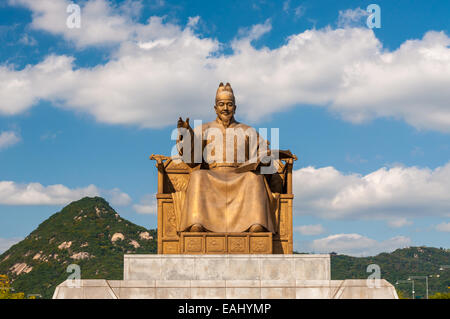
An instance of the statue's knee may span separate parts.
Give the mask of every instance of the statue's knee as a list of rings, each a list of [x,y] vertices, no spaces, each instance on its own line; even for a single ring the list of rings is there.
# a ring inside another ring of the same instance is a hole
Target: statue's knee
[[[262,225],[258,224],[253,224],[248,230],[248,232],[265,232],[266,230]]]
[[[192,232],[204,232],[206,231],[204,227],[200,224],[196,223],[197,224],[193,224],[190,228],[189,231]]]

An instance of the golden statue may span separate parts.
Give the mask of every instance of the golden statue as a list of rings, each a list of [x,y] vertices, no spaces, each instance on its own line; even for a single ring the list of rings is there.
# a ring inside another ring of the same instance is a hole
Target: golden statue
[[[266,140],[251,127],[235,120],[236,107],[234,94],[230,84],[220,83],[215,100],[215,110],[217,117],[214,121],[191,128],[188,117],[185,122],[180,117],[177,124],[178,132],[177,146],[179,155],[169,157],[154,155],[150,158],[157,160],[158,173],[158,253],[292,253],[292,185],[291,176],[293,160],[297,158],[288,151],[271,151]],[[271,166],[273,170],[270,174],[262,172],[265,167],[267,172]]]
[[[264,176],[254,171],[238,172],[238,169],[248,163],[248,158],[242,163],[237,162],[237,150],[248,156],[250,147],[248,130],[250,127],[235,120],[234,116],[236,109],[234,94],[229,83],[225,87],[222,82],[217,90],[214,109],[217,115],[216,120],[202,125],[194,132],[187,121],[185,122],[180,118],[178,122],[178,127],[187,129],[191,134],[191,143],[182,147],[190,147],[193,154],[195,141],[202,144],[201,154],[204,155],[201,163],[194,164],[204,168],[195,170],[191,174],[182,211],[180,230],[222,232],[258,232],[267,231],[274,232],[272,217],[276,200],[272,194]],[[212,132],[211,128],[215,129],[220,134],[215,134],[213,139],[209,139],[207,131]],[[234,138],[237,132],[243,132],[245,138]],[[214,144],[211,148],[211,152],[203,152],[209,144]],[[224,152],[222,157],[216,156],[218,151]],[[227,152],[233,157],[232,159],[227,158]],[[230,136],[233,141],[227,141]],[[182,148],[179,153],[184,153]]]

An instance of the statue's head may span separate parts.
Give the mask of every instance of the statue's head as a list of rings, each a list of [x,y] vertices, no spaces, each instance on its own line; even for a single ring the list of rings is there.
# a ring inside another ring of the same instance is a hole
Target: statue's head
[[[224,87],[224,83],[220,83],[219,87],[216,94],[215,105],[214,107],[217,115],[223,123],[228,125],[233,117],[236,109],[235,100],[234,94],[230,84],[228,82]]]

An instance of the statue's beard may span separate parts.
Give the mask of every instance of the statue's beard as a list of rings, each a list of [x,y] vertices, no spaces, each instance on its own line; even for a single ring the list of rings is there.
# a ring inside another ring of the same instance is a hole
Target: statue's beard
[[[233,112],[227,114],[219,113],[218,116],[222,123],[226,128],[230,125],[233,118],[234,114]]]

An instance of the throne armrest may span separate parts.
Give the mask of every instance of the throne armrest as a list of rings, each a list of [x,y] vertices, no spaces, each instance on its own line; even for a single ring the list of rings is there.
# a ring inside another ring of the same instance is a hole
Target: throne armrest
[[[193,169],[186,164],[181,160],[179,156],[167,157],[169,156],[152,154],[149,159],[156,161],[156,166],[158,169],[158,194],[168,194],[177,191],[186,187],[188,179],[188,176]]]
[[[290,150],[278,150],[279,158],[283,160],[292,159],[293,161],[297,161],[298,159],[296,155],[292,154]]]
[[[296,155],[292,154],[290,150],[274,150],[270,152],[273,159],[276,154],[276,160],[274,160],[277,170],[277,172],[271,175],[270,180],[271,189],[276,192],[279,192],[283,194],[292,195],[292,176],[293,162],[298,159]]]

